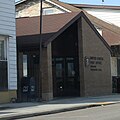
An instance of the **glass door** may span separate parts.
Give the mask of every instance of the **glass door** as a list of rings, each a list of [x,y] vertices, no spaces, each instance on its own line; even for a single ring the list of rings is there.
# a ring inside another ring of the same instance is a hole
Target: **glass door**
[[[76,58],[66,58],[65,64],[66,70],[65,68],[66,73],[64,74],[66,74],[65,79],[65,88],[64,92],[65,90],[65,95],[68,96],[78,96],[79,94],[80,89],[79,85],[80,87],[79,78],[79,73],[78,75],[79,72],[77,62],[75,59]]]
[[[54,81],[53,83],[54,97],[67,96],[75,96],[79,95],[80,87],[79,88],[80,84],[79,81],[78,66],[74,58],[56,58],[54,59],[53,72],[53,81]]]
[[[62,96],[63,96],[64,86],[64,62],[62,58],[59,58],[55,60],[55,65],[53,70],[54,80],[53,87],[54,85],[54,95],[55,97]]]

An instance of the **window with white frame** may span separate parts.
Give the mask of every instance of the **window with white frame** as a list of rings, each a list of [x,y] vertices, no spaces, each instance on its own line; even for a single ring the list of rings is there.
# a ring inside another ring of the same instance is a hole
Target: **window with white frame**
[[[6,60],[7,58],[7,42],[5,37],[0,37],[0,60]]]
[[[43,10],[43,15],[49,15],[54,13],[54,9],[52,8],[46,8],[44,9]]]
[[[7,90],[8,88],[8,73],[7,58],[7,42],[6,37],[2,36],[0,36],[0,91],[3,90]]]

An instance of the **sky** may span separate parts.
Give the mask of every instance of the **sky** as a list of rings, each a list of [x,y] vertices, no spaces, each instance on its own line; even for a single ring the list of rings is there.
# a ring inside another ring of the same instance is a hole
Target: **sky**
[[[82,4],[86,4],[99,5],[107,5],[120,6],[120,0],[103,0],[105,2],[102,2],[102,0],[61,0],[60,1],[68,3]],[[20,0],[15,0],[18,1]]]
[[[87,4],[100,5],[109,5],[120,6],[120,0],[103,0],[105,2],[102,2],[102,0],[61,0],[60,1],[68,3],[72,3],[81,4]]]

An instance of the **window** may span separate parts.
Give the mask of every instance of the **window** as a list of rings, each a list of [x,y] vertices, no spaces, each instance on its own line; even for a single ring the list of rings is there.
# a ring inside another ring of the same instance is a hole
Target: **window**
[[[0,60],[6,60],[7,58],[7,52],[6,54],[7,48],[6,50],[7,46],[7,43],[4,37],[0,37]]]
[[[50,8],[46,8],[48,9],[43,9],[43,15],[48,15],[53,14],[54,10]]]
[[[27,77],[27,55],[23,55],[23,76],[26,77]]]
[[[7,90],[8,88],[8,78],[7,63],[7,46],[6,37],[0,36],[0,90]]]
[[[118,56],[117,63],[117,71],[119,77],[120,75],[120,58]]]
[[[0,58],[1,60],[4,59],[4,41],[0,41]]]
[[[8,76],[7,71],[7,61],[0,61],[0,90],[7,90],[8,88],[8,79],[7,74]]]
[[[68,77],[74,77],[75,73],[74,68],[74,64],[72,63],[68,63],[67,70],[68,68]]]
[[[62,76],[62,64],[61,63],[57,63],[56,66],[56,76],[57,78],[61,78]]]

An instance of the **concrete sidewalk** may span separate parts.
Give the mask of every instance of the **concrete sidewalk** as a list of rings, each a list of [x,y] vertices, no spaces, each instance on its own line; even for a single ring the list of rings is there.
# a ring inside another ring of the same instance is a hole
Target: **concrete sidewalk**
[[[74,98],[70,98],[58,99],[47,102],[33,102],[21,103],[17,103],[1,104],[0,107],[0,119],[3,120],[11,120],[20,118],[36,116],[37,115],[44,115],[56,113],[68,111],[74,110],[81,109],[89,107],[104,105],[115,104],[120,102],[120,95],[108,95],[110,96],[93,97],[79,98],[81,97]]]

